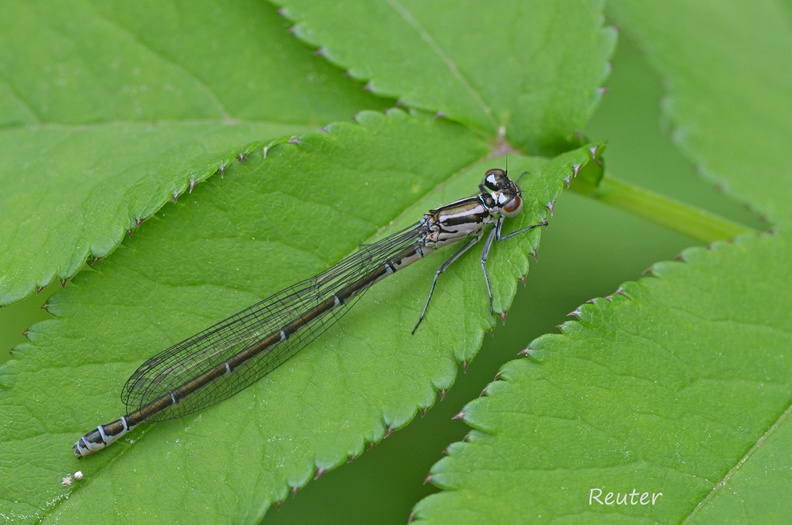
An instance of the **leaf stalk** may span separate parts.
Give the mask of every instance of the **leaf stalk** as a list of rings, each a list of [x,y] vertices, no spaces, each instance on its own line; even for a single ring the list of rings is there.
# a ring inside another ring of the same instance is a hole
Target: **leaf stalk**
[[[658,194],[605,174],[593,193],[586,192],[590,197],[616,208],[649,220],[694,239],[707,243],[722,240],[728,240],[740,234],[757,233],[755,230],[707,211]]]

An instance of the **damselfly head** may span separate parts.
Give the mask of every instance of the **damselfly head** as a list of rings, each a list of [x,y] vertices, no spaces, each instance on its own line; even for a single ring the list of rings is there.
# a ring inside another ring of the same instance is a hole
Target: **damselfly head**
[[[483,182],[480,186],[482,192],[488,193],[492,200],[495,208],[498,208],[497,212],[507,217],[514,217],[520,213],[522,206],[521,192],[516,183],[509,178],[506,171],[497,168],[488,170],[485,174]]]

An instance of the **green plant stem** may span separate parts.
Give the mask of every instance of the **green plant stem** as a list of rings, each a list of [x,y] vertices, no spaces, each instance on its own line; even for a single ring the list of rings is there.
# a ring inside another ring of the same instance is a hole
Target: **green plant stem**
[[[647,219],[697,240],[707,243],[719,240],[728,240],[739,234],[757,233],[752,229],[706,211],[663,196],[606,175],[601,180],[596,190],[588,196],[614,207]]]

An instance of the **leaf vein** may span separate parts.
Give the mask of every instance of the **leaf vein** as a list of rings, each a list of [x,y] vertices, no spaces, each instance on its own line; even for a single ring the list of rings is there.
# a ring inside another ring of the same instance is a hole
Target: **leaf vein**
[[[683,524],[690,523],[696,516],[715,496],[719,492],[725,487],[733,476],[754,453],[764,444],[768,437],[774,434],[792,412],[792,405],[790,405],[779,417],[773,424],[756,442],[751,448],[726,474],[713,488],[709,494],[702,500],[684,520]]]
[[[443,49],[410,12],[396,0],[386,0],[389,5],[404,19],[406,23],[414,29],[421,38],[448,69],[451,74],[471,96],[495,129],[497,126],[497,122],[493,115],[492,110],[489,105],[485,102],[481,94],[472,84],[459,69],[454,61],[447,55]]]

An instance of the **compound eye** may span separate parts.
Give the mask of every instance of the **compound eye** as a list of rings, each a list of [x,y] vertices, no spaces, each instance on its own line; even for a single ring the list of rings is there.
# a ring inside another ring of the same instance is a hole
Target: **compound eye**
[[[504,183],[504,179],[507,179],[505,172],[503,170],[495,168],[489,170],[485,173],[483,185],[492,191],[496,191],[502,189]]]
[[[519,214],[521,210],[522,206],[522,200],[518,194],[516,197],[502,207],[502,211],[503,215],[510,218],[515,216]]]

